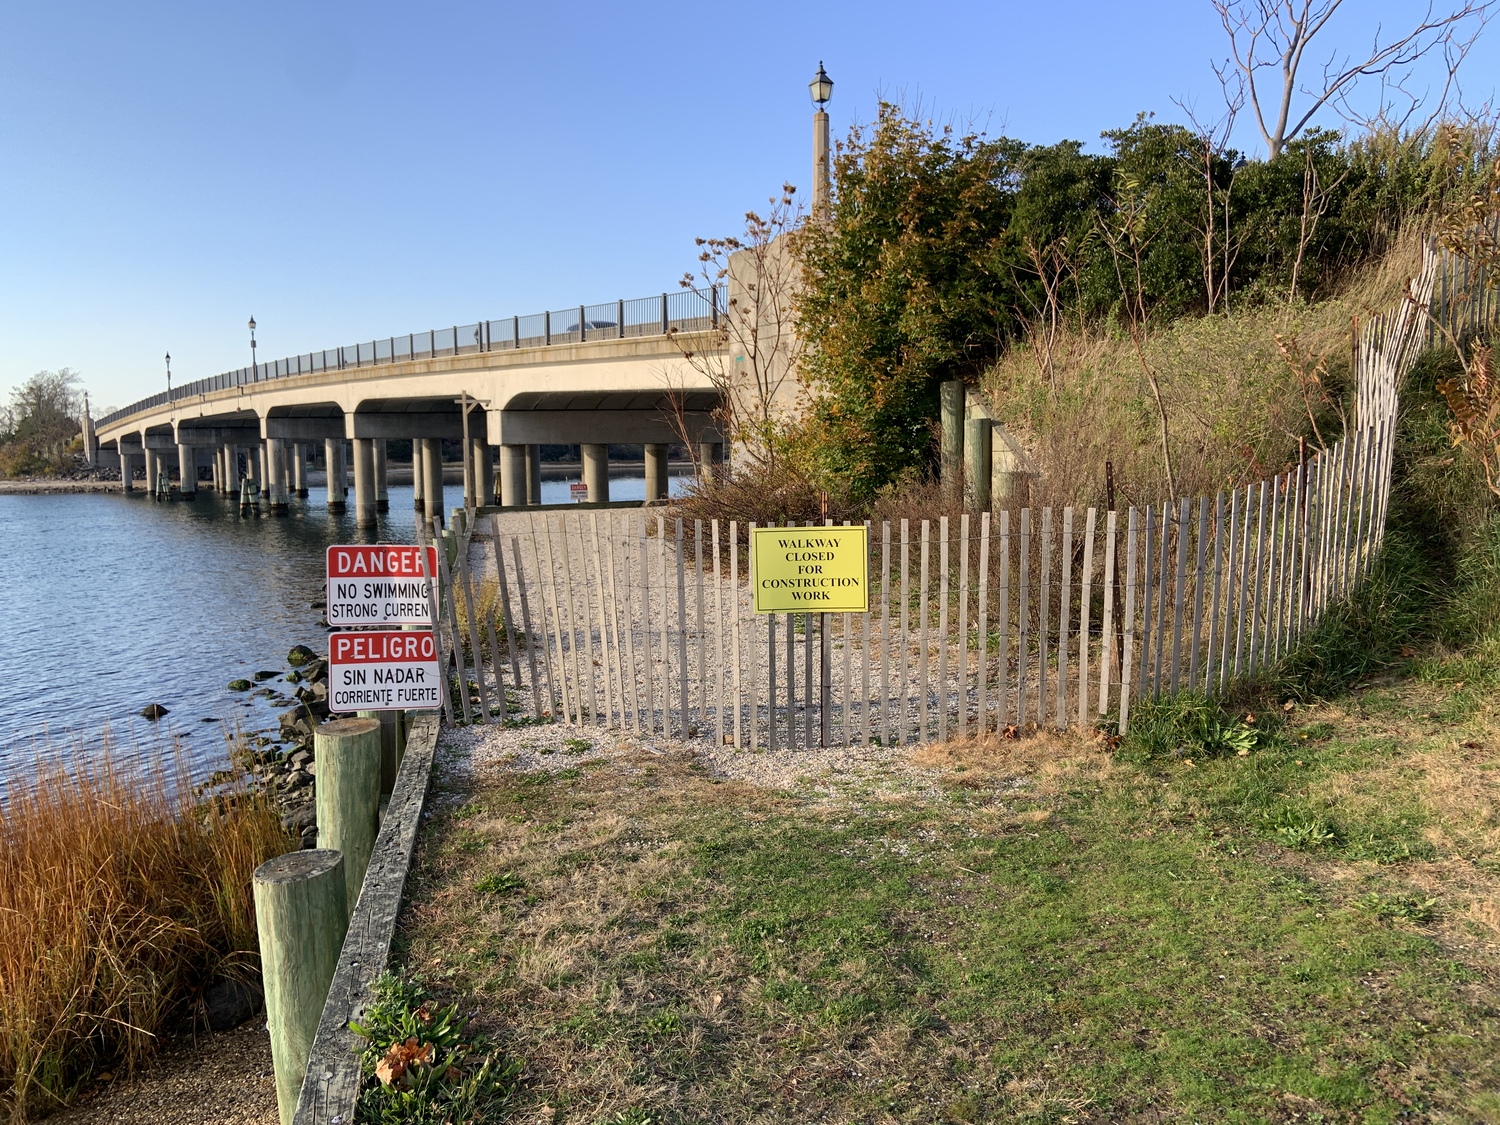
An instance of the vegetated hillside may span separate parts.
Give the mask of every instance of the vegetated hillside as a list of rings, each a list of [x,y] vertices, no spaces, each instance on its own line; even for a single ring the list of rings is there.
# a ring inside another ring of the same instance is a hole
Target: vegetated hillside
[[[1144,371],[1149,366],[1160,389],[1179,496],[1202,495],[1263,479],[1297,462],[1299,440],[1330,445],[1341,437],[1352,402],[1351,360],[1354,331],[1367,317],[1394,307],[1419,266],[1421,237],[1411,232],[1386,253],[1354,273],[1336,293],[1315,303],[1247,297],[1212,315],[1186,315],[1141,333],[1140,346],[1118,323],[1062,326],[1049,347],[1035,339],[1017,341],[979,380],[994,413],[1033,455],[1043,474],[1030,490],[1033,505],[1103,505],[1106,461],[1113,461],[1119,507],[1168,500],[1157,406]]]
[[[1142,120],[1104,135],[1108,152],[1088,155],[1075,141],[1042,147],[937,128],[886,104],[874,124],[851,132],[834,160],[835,200],[828,221],[806,224],[795,240],[805,283],[798,293],[797,323],[806,347],[800,366],[810,385],[813,409],[786,444],[805,472],[856,504],[868,504],[881,489],[934,469],[938,385],[959,378],[1019,400],[1034,433],[1055,429],[1040,401],[1072,397],[1102,393],[1109,413],[1085,418],[1110,430],[1154,431],[1166,413],[1171,446],[1174,415],[1197,414],[1181,435],[1186,478],[1175,491],[1239,474],[1232,458],[1193,448],[1199,432],[1223,430],[1213,443],[1270,458],[1273,434],[1296,445],[1287,398],[1301,399],[1301,389],[1275,345],[1275,334],[1296,335],[1313,372],[1326,354],[1328,379],[1336,382],[1347,348],[1336,341],[1354,314],[1382,311],[1396,299],[1419,233],[1433,230],[1493,178],[1493,135],[1488,127],[1444,125],[1417,134],[1312,135],[1269,161],[1246,160],[1182,127]],[[1221,377],[1235,355],[1243,358],[1229,388],[1197,395],[1192,376],[1205,366]],[[1219,416],[1248,405],[1256,412],[1243,436]],[[1130,475],[1138,497],[1153,495],[1138,462]],[[1313,414],[1337,411],[1315,393]],[[1379,266],[1395,250],[1389,273]]]

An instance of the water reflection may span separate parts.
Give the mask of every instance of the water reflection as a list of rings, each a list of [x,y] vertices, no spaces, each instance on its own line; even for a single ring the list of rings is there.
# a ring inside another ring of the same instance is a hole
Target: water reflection
[[[279,680],[288,648],[299,642],[320,649],[327,630],[320,625],[325,547],[336,542],[412,542],[415,535],[413,492],[409,486],[390,488],[390,508],[374,530],[358,531],[352,509],[329,512],[321,489],[305,500],[293,500],[289,517],[238,517],[236,503],[209,492],[191,502],[155,503],[142,493],[0,497],[0,547],[12,620],[0,636],[0,787],[15,768],[27,772],[52,741],[98,741],[106,723],[122,749],[180,739],[197,762],[218,762],[227,731],[239,724],[255,730],[275,723],[277,699],[226,690],[228,681],[264,670],[279,674],[265,686],[291,689]],[[645,487],[640,477],[612,478],[612,499],[641,499]],[[567,503],[570,480],[543,481],[544,503]],[[171,713],[155,724],[138,716],[148,703],[164,704]],[[462,497],[452,483],[444,491],[450,506]],[[674,494],[685,481],[672,479]]]

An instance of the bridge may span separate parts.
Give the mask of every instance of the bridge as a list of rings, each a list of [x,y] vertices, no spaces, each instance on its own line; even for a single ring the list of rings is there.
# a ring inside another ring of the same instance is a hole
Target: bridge
[[[344,508],[351,460],[357,524],[372,527],[387,506],[387,441],[411,439],[415,493],[426,515],[443,515],[442,440],[464,442],[465,504],[520,506],[540,504],[540,445],[580,444],[589,502],[609,500],[608,447],[614,443],[644,446],[647,500],[666,497],[668,444],[697,443],[700,461],[711,467],[723,461],[724,443],[714,418],[723,396],[684,352],[712,356],[720,346],[716,329],[726,311],[723,286],[453,326],[289,357],[211,376],[141,400],[101,418],[84,432],[106,461],[118,457],[123,491],[132,491],[135,470],[143,461],[147,490],[157,489],[175,464],[182,498],[195,496],[201,487],[230,492],[251,481],[276,515],[287,513],[291,495],[305,496],[308,455],[322,442],[330,508]]]

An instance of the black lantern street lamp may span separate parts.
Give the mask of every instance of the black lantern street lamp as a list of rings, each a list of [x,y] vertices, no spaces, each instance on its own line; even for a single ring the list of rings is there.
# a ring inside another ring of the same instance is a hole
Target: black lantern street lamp
[[[821,59],[816,77],[809,84],[809,89],[813,102],[821,109],[831,98],[834,83],[825,72]]]
[[[171,388],[171,371],[170,367],[171,357],[169,351],[165,356],[166,372],[167,392],[170,398]]]
[[[256,330],[256,321],[252,315],[248,322],[248,326],[250,333],[250,344],[252,351],[252,375],[257,374],[255,328]]]

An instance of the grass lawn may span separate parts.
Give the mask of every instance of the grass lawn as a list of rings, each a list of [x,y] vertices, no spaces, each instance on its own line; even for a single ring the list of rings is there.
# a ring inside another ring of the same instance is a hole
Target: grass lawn
[[[694,759],[622,748],[608,760],[529,774],[495,769],[440,784],[402,924],[398,957],[442,993],[464,1000],[509,1053],[527,1060],[526,1086],[509,1119],[561,1123],[794,1122],[1500,1121],[1500,717],[1488,698],[1441,668],[1327,704],[1257,718],[1255,748],[1215,759],[1168,753],[1146,759],[1082,735],[924,748],[879,773],[818,779],[776,792],[710,776]]]

